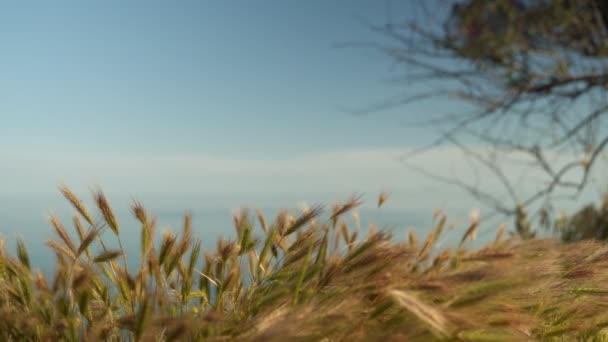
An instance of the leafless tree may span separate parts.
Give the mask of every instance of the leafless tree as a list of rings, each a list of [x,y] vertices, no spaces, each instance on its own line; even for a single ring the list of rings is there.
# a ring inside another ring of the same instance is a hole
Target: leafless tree
[[[365,45],[380,51],[402,67],[392,82],[404,88],[404,94],[361,110],[361,114],[418,102],[433,101],[439,98],[462,102],[466,110],[429,116],[415,123],[437,127],[441,133],[437,140],[415,153],[421,153],[446,144],[454,144],[478,167],[482,167],[500,181],[505,191],[499,194],[487,191],[476,182],[464,181],[452,176],[444,176],[417,167],[411,163],[414,153],[405,157],[404,161],[421,172],[440,181],[461,187],[502,214],[517,215],[524,208],[548,200],[557,195],[578,196],[589,182],[590,175],[608,143],[606,116],[608,109],[608,2],[601,0],[428,0],[422,1],[410,0],[406,7],[417,12],[413,19],[402,22],[393,21],[400,13],[390,10],[390,20],[370,27],[382,36],[383,41]],[[542,186],[532,193],[522,194],[515,187],[525,175],[508,175],[501,161],[514,155],[520,155],[541,179],[535,181]],[[482,150],[478,146],[490,147]]]

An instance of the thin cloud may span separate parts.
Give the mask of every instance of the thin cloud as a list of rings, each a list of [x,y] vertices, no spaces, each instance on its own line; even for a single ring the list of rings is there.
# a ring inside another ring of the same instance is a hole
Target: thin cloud
[[[159,194],[194,194],[223,195],[228,198],[238,196],[252,199],[259,198],[268,199],[273,197],[298,201],[302,200],[313,201],[317,195],[323,200],[333,196],[344,196],[355,193],[364,193],[374,196],[382,191],[388,191],[392,193],[389,205],[412,208],[428,208],[432,206],[461,207],[474,204],[463,192],[456,188],[438,184],[405,166],[399,158],[408,153],[407,149],[387,149],[336,151],[315,155],[306,155],[280,159],[235,159],[211,156],[183,155],[85,155],[74,153],[1,153],[2,162],[0,173],[7,193],[24,192],[54,192],[57,184],[63,181],[81,191],[100,185],[109,193],[132,195]],[[457,177],[465,181],[471,181],[474,175],[469,163],[456,147],[443,147],[429,152],[414,161],[419,166],[445,176]],[[501,185],[482,173],[483,186],[490,191],[502,191]],[[522,166],[505,164],[506,172],[512,176],[523,170]]]

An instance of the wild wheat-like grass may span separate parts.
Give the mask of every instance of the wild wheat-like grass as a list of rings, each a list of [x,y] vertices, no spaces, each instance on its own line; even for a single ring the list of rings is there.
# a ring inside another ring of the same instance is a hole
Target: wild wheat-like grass
[[[500,229],[494,241],[478,251],[466,250],[466,241],[473,236],[480,223],[473,219],[456,250],[436,248],[436,241],[446,233],[447,216],[437,211],[434,226],[422,244],[412,229],[405,242],[396,241],[389,231],[371,229],[367,237],[360,236],[357,208],[361,203],[358,196],[334,206],[327,220],[320,219],[324,207],[316,206],[298,213],[282,211],[271,222],[258,210],[256,225],[245,210],[234,213],[235,240],[218,239],[215,251],[203,250],[190,214],[185,214],[181,234],[165,231],[159,243],[155,243],[156,221],[140,202],[134,202],[131,211],[140,229],[140,251],[125,250],[120,239],[121,230],[108,201],[100,190],[93,195],[99,219],[66,187],[59,189],[76,210],[72,222],[79,241],[73,241],[64,225],[54,216],[49,220],[59,239],[47,243],[57,256],[54,278],[46,280],[31,264],[24,241],[17,241],[16,258],[4,250],[4,243],[0,240],[0,341],[64,341],[128,340],[139,341],[222,340],[278,341],[291,340],[396,340],[429,341],[437,340],[480,341],[565,340],[603,341],[608,320],[605,307],[608,259],[605,246],[598,242],[580,243],[581,249],[560,245],[553,241],[504,239],[504,226]],[[127,256],[140,258],[139,268],[128,269]],[[353,230],[342,217],[352,211],[356,226]],[[119,249],[106,248],[107,239],[118,241]],[[377,206],[385,204],[388,195],[382,194]]]

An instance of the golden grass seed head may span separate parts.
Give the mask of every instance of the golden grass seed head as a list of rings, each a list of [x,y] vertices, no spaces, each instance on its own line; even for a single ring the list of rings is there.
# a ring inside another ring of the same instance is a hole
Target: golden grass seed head
[[[159,263],[160,265],[164,265],[168,255],[172,253],[173,247],[175,243],[176,239],[175,235],[174,234],[168,231],[164,231],[166,232],[163,232],[163,238],[161,246],[159,253]]]
[[[86,234],[81,222],[78,216],[77,215],[73,215],[72,217],[72,221],[78,235],[81,243],[84,239]]]
[[[35,277],[35,282],[36,288],[44,292],[46,292],[49,290],[47,281],[46,280],[46,279],[41,272],[36,272]]]
[[[146,212],[144,207],[142,203],[135,200],[131,206],[131,210],[133,214],[136,218],[142,225],[146,225],[148,224],[148,220]]]
[[[88,211],[84,205],[66,185],[60,185],[59,188],[60,191],[63,195],[72,205],[85,219],[91,226],[94,226],[94,222],[91,216]]]
[[[26,267],[29,271],[31,268],[30,259],[24,242],[20,237],[17,241],[17,250],[18,258],[22,265]]]
[[[192,216],[189,212],[184,215],[184,224],[182,238],[178,246],[177,251],[180,256],[184,255],[190,246],[191,242],[192,234]]]
[[[264,216],[262,211],[258,209],[257,212],[257,217],[262,229],[265,234],[267,234],[269,230],[265,216]]]
[[[78,257],[83,252],[88,249],[94,240],[97,236],[98,232],[96,229],[92,228],[87,234],[81,243],[77,251],[76,257],[77,256]]]
[[[105,221],[117,237],[119,234],[119,227],[117,221],[104,193],[99,189],[94,195],[95,201],[99,209],[100,210]]]
[[[103,251],[103,252],[94,257],[93,262],[97,263],[101,263],[108,262],[117,258],[123,255],[123,251],[121,250],[106,250],[108,251]]]
[[[417,234],[413,228],[410,228],[408,232],[408,238],[409,244],[412,249],[416,249],[417,248],[418,240]]]
[[[56,216],[52,215],[51,215],[49,219],[50,222],[61,239],[70,250],[75,254],[76,254],[77,250],[75,245],[72,241],[64,227]]]
[[[389,196],[389,193],[385,192],[381,192],[378,198],[378,200],[377,207],[380,208],[387,200]]]
[[[317,205],[310,209],[309,209],[297,218],[291,219],[289,224],[289,228],[285,231],[285,235],[288,235],[296,231],[300,228],[304,226],[309,223],[321,214],[323,209],[323,205]]]
[[[51,247],[55,252],[68,258],[71,260],[76,260],[76,255],[62,244],[54,240],[48,240],[47,242],[47,246]]]

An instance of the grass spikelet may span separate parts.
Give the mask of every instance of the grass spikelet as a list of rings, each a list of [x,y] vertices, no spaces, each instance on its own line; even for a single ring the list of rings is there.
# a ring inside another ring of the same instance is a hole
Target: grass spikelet
[[[340,243],[340,239],[342,234],[342,230],[335,230],[334,228],[334,234],[333,248],[333,252],[334,254],[338,252],[339,245]],[[335,229],[335,226],[334,227]]]
[[[337,222],[337,218],[343,214],[348,212],[355,208],[356,208],[361,205],[360,196],[354,196],[345,203],[343,204],[336,204],[333,209],[330,219],[333,223],[334,228],[335,227]]]
[[[308,223],[319,215],[320,215],[324,206],[318,205],[310,209],[305,212],[296,219],[290,227],[286,230],[285,235],[289,235]]]
[[[17,242],[17,254],[18,258],[22,265],[26,267],[29,270],[31,270],[30,259],[24,242],[22,239],[18,239]]]
[[[183,229],[182,238],[177,249],[178,255],[180,256],[184,255],[190,246],[191,242],[192,234],[192,214],[188,211],[184,216],[184,222]]]
[[[452,254],[450,249],[446,249],[446,250],[436,256],[433,262],[431,269],[438,269],[448,261],[452,255]]]
[[[474,210],[471,215],[470,222],[471,222],[469,227],[463,236],[460,243],[461,247],[467,239],[470,238],[475,241],[476,235],[476,230],[479,224],[479,212],[478,210]]]
[[[320,246],[317,253],[316,259],[314,264],[315,268],[318,272],[322,272],[324,268],[326,260],[329,241],[329,230],[327,229],[324,233]]]
[[[95,225],[91,215],[90,215],[88,211],[84,205],[73,193],[66,185],[62,185],[58,187],[62,194],[91,226]]]
[[[141,248],[141,254],[142,260],[152,246],[153,237],[154,221],[150,224],[146,211],[141,202],[134,201],[131,206],[131,210],[136,219],[141,223],[141,234],[140,238]]]
[[[227,261],[234,256],[239,252],[239,249],[236,243],[232,242],[221,239],[218,242],[218,248],[217,248],[220,258],[225,262]]]
[[[111,208],[103,192],[100,190],[93,194],[97,205],[103,216],[105,221],[117,237],[119,234],[119,227],[115,217]]]
[[[94,240],[97,236],[97,230],[95,229],[91,229],[87,234],[81,243],[77,251],[76,256],[77,257],[82,254],[83,251],[88,250],[89,247]]]
[[[249,219],[248,218],[248,210],[243,208],[244,209],[238,210],[233,210],[232,216],[233,220],[233,225],[237,234],[238,235],[242,234],[241,230],[243,229],[243,226],[247,224]]]
[[[353,210],[352,214],[353,220],[355,224],[355,232],[358,234],[361,228],[360,224],[360,216],[358,210]]]
[[[201,241],[197,240],[195,243],[193,248],[191,252],[188,264],[187,273],[188,277],[191,278],[200,254],[201,248]]]
[[[424,244],[420,250],[418,254],[419,258],[423,256],[430,250],[434,243],[436,239],[436,232],[433,230],[428,234]]]
[[[378,198],[377,207],[380,208],[387,200],[389,196],[390,195],[386,192],[381,192]]]
[[[134,201],[131,207],[131,210],[133,214],[136,218],[141,224],[146,225],[148,224],[148,220],[146,212],[141,202],[135,201]]]
[[[479,301],[488,297],[488,296],[497,294],[504,290],[511,289],[515,286],[521,284],[521,281],[512,279],[502,280],[485,283],[479,284],[481,285],[476,285],[469,289],[461,296],[457,298],[452,302],[450,304],[451,307],[459,307],[471,305]]]
[[[289,215],[287,211],[283,209],[279,210],[279,211],[275,220],[275,225],[279,228],[278,232],[280,236],[284,236],[286,234],[284,234],[287,228],[288,222],[288,217]]]
[[[313,250],[313,244],[311,244],[309,248],[300,270],[299,273],[295,289],[294,288],[293,299],[293,304],[297,304],[298,303],[300,298],[299,297],[302,290],[305,275],[308,270],[308,267]]]
[[[350,238],[350,241],[348,243],[349,250],[352,249],[354,243],[356,243],[358,236],[358,231],[354,231]]]
[[[447,216],[445,215],[443,215],[440,220],[440,221],[435,229],[434,240],[437,241],[441,235],[444,230],[447,220]]]
[[[121,250],[108,250],[110,251],[105,251],[94,257],[93,262],[97,263],[101,263],[110,261],[114,259],[123,255],[123,251]]]
[[[344,263],[348,263],[372,248],[385,238],[384,234],[377,233],[367,238],[363,243],[362,243],[349,253],[344,259]]]
[[[83,239],[84,240],[86,233],[78,216],[74,215],[72,217],[72,221],[77,233],[79,237],[79,241],[82,243]]]
[[[70,238],[67,232],[61,223],[56,216],[52,215],[49,219],[50,222],[61,239],[70,250],[71,250],[75,255],[77,251],[76,247]]]
[[[475,240],[475,235],[478,224],[476,223],[471,223],[469,227],[463,236],[460,242],[460,246],[462,246],[468,238],[471,238],[473,240]]]
[[[256,265],[258,265],[258,263],[256,260],[256,255],[254,251],[251,251],[247,253],[248,257],[248,264],[250,277],[251,281],[257,281],[257,276]]]
[[[221,289],[223,293],[228,290],[233,286],[235,282],[239,272],[236,268],[233,268],[228,274],[228,275],[224,280],[221,285]]]
[[[399,290],[393,290],[389,292],[389,294],[397,304],[406,309],[417,317],[422,322],[431,328],[431,330],[436,337],[442,339],[447,339],[451,338],[452,334],[450,330],[448,319],[438,310],[424,303],[414,296]]]
[[[340,226],[341,234],[343,238],[346,245],[349,245],[350,242],[349,229],[347,224],[343,222]]]
[[[53,249],[56,252],[66,257],[67,257],[71,260],[75,260],[77,256],[73,254],[73,252],[60,243],[54,240],[47,240],[47,245]]]
[[[260,225],[262,229],[265,234],[268,234],[269,231],[266,219],[261,210],[257,210],[257,216],[260,223]]]
[[[257,271],[257,276],[258,280],[262,279],[262,275],[265,270],[267,263],[267,257],[275,240],[277,232],[277,228],[273,228],[268,234],[258,260]]]
[[[164,265],[168,255],[171,254],[173,247],[175,243],[175,237],[172,233],[168,232],[164,232],[163,235],[163,239],[159,253],[159,263],[160,265]]]
[[[35,278],[35,282],[36,288],[42,291],[47,292],[49,290],[47,281],[45,277],[40,272],[36,272]]]
[[[413,228],[409,228],[411,229],[408,232],[408,239],[409,245],[412,249],[416,249],[418,244],[418,238],[415,231],[414,232]]]
[[[287,254],[297,251],[303,246],[307,244],[315,237],[316,237],[317,230],[315,229],[310,229],[302,233],[297,235],[297,240],[292,243],[287,250]]]
[[[587,294],[592,295],[607,295],[608,293],[608,289],[591,287],[581,287],[577,288],[574,288],[570,290],[571,293],[579,295],[583,295]]]

